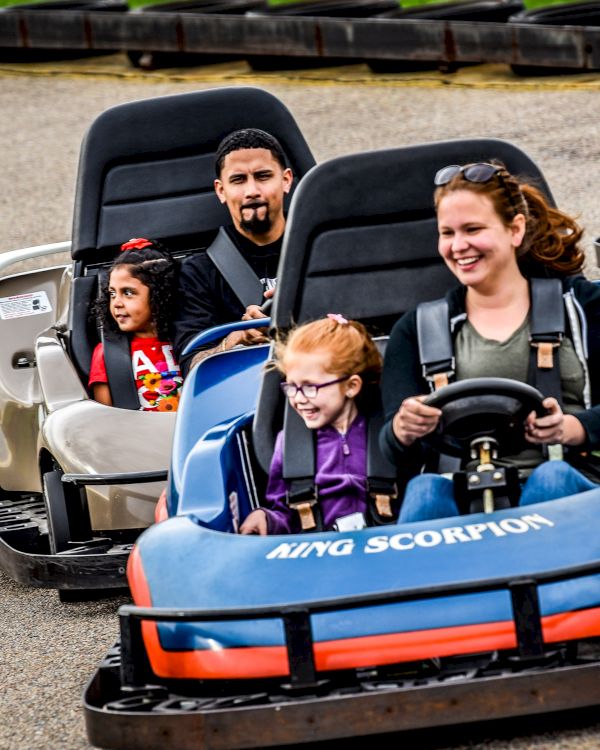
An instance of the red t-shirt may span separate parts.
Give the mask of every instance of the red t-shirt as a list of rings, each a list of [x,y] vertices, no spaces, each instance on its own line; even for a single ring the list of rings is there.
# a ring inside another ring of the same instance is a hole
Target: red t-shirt
[[[172,345],[157,338],[142,338],[133,336],[130,345],[133,372],[140,400],[140,409],[154,411],[176,411],[178,406],[179,393],[183,380],[180,373],[180,369],[174,357]],[[108,383],[104,357],[103,344],[99,342],[93,353],[90,369],[89,386],[98,383]]]

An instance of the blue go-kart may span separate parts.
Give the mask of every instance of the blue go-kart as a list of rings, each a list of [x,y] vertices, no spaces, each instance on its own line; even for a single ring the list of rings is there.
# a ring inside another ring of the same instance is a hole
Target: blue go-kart
[[[506,507],[423,523],[374,526],[359,531],[252,537],[235,533],[244,517],[261,503],[275,437],[286,417],[277,374],[264,368],[271,349],[265,345],[219,353],[204,360],[188,377],[177,419],[167,497],[160,521],[140,535],[129,561],[128,575],[135,605],[120,608],[120,641],[100,665],[85,692],[87,731],[92,744],[105,748],[161,749],[269,747],[546,712],[600,703],[600,546],[595,519],[600,520],[600,490],[527,507]],[[441,297],[454,281],[438,255],[431,185],[436,169],[448,164],[501,159],[512,172],[527,175],[549,192],[537,166],[517,148],[503,141],[482,139],[445,142],[341,157],[314,167],[298,185],[290,210],[272,319],[264,324],[279,330],[333,311],[368,323],[381,332],[381,348],[395,319],[417,303]],[[510,440],[527,412],[540,406],[541,394],[527,385],[494,380],[449,385],[442,408],[455,410],[449,437],[467,449],[471,437],[465,426],[476,412],[478,430]],[[224,336],[226,328],[209,332],[197,344]]]

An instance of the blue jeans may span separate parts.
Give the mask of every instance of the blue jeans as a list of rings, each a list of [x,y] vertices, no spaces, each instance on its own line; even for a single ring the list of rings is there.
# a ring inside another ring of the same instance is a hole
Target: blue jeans
[[[436,474],[426,473],[413,478],[407,485],[399,516],[399,523],[428,520],[460,515],[454,497],[454,488],[452,480]],[[524,484],[519,502],[520,506],[528,505],[559,498],[597,488],[600,486],[588,479],[576,469],[563,461],[548,461],[539,465],[532,473]]]

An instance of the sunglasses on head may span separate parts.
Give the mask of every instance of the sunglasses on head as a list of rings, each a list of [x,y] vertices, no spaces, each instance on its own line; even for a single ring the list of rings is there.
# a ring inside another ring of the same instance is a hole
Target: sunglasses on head
[[[501,173],[506,171],[504,167],[487,163],[475,163],[464,166],[456,165],[449,165],[439,170],[436,174],[434,180],[434,184],[439,187],[447,184],[456,176],[460,174],[467,181],[475,183],[486,183],[496,176],[501,177]]]
[[[435,186],[440,187],[449,183],[455,176],[460,175],[468,182],[477,183],[486,183],[497,177],[516,215],[523,212],[517,204],[511,191],[504,178],[503,173],[507,173],[505,167],[488,163],[475,163],[463,166],[459,165],[449,165],[439,170],[434,177],[434,182]]]

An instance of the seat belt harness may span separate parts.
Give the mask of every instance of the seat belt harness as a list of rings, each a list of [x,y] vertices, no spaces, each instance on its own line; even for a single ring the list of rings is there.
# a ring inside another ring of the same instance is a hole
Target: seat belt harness
[[[383,413],[379,412],[369,417],[367,424],[367,493],[370,506],[371,518],[375,525],[390,523],[394,520],[394,513],[392,502],[398,498],[397,475],[396,467],[384,457],[379,447],[379,435],[384,423]]]
[[[314,433],[305,427],[303,420],[286,401],[284,416],[283,469],[283,477],[289,487],[286,498],[288,506],[298,513],[302,532],[323,531],[322,516],[318,503],[317,489],[314,481],[315,473],[315,452]]]
[[[418,305],[416,315],[417,333],[420,359],[423,376],[429,384],[432,392],[450,383],[455,374],[455,365],[454,348],[450,330],[450,320],[448,302],[443,298]]]
[[[562,394],[559,362],[555,352],[561,345],[565,332],[565,313],[562,292],[562,285],[559,279],[533,278],[531,284],[530,344],[533,353],[530,361],[529,382],[539,389],[545,396],[553,396],[562,407]]]
[[[225,228],[221,227],[216,238],[206,251],[207,255],[229,285],[244,308],[253,304],[262,305],[264,291],[263,286],[258,277],[228,234]]]

